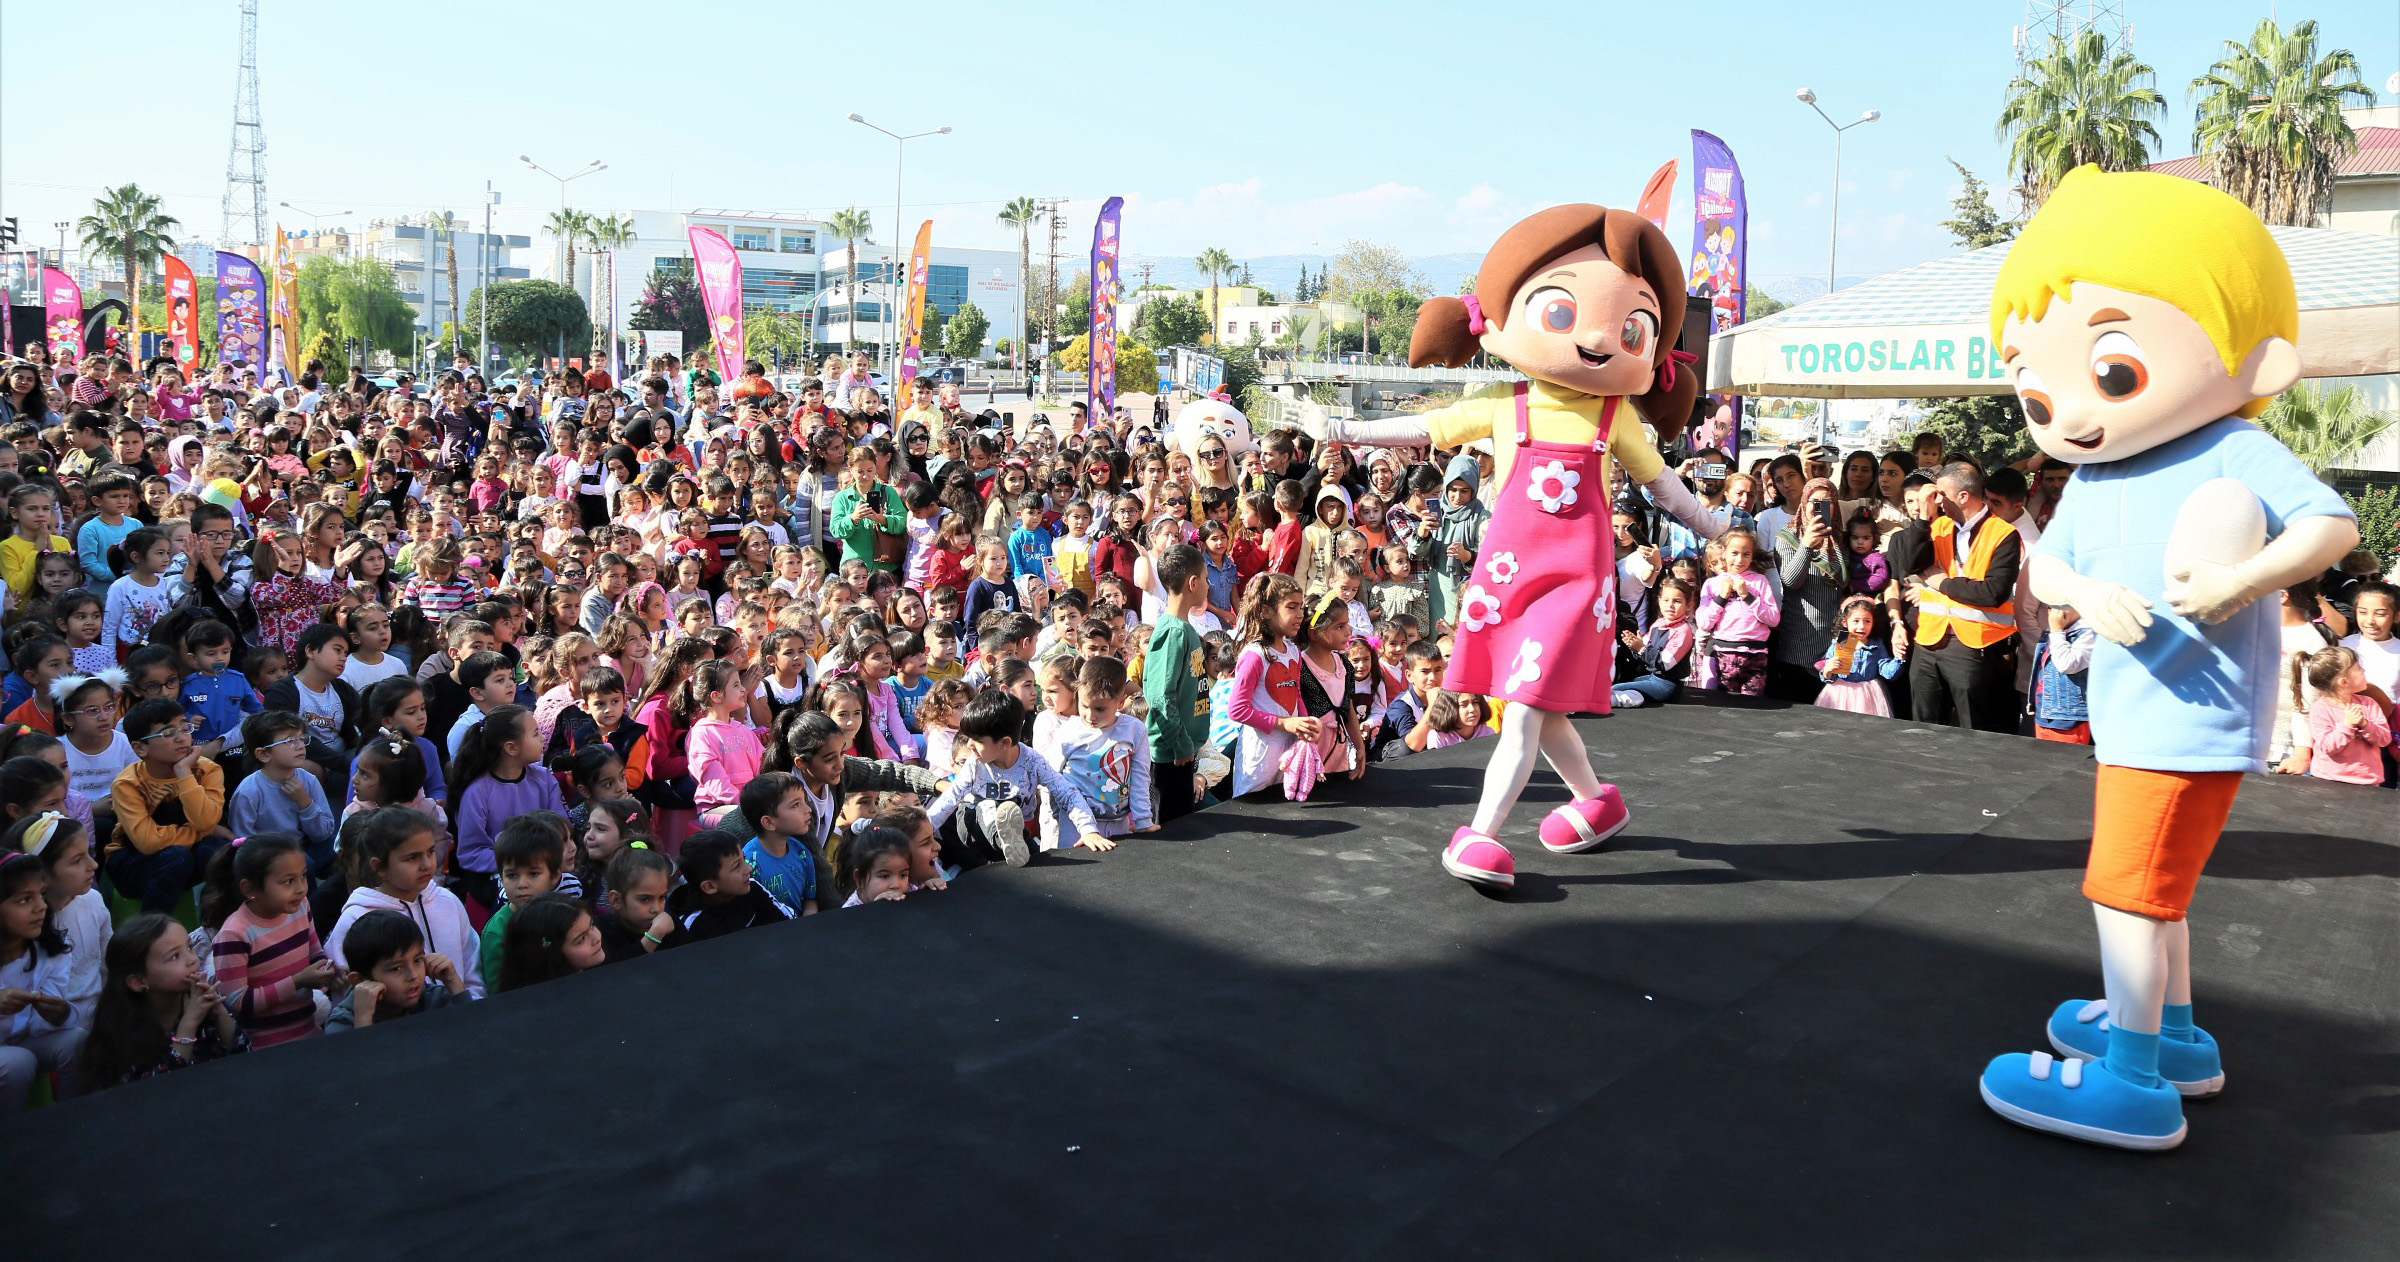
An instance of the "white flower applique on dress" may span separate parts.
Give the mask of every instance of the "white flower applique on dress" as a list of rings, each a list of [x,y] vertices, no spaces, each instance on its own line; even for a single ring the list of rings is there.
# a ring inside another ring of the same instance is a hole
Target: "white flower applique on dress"
[[[1555,459],[1533,469],[1527,484],[1527,495],[1546,512],[1556,514],[1576,504],[1579,496],[1580,471],[1568,469],[1562,460]]]
[[[1501,615],[1501,604],[1498,598],[1479,584],[1470,584],[1462,595],[1459,610],[1459,629],[1465,632],[1478,632],[1499,623]]]
[[[1542,674],[1540,661],[1544,648],[1539,641],[1529,638],[1520,643],[1511,672],[1504,682],[1503,689],[1505,693],[1513,693],[1530,683],[1540,679]]]
[[[1495,584],[1506,585],[1513,581],[1521,569],[1516,553],[1503,551],[1496,554],[1487,561],[1486,566],[1487,573]]]

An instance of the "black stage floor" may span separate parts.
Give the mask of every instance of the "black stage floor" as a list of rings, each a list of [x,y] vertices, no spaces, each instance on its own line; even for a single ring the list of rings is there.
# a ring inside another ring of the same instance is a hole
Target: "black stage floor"
[[[1542,775],[1508,836],[1525,871],[1508,901],[1488,899],[1440,872],[1435,854],[1476,793],[1484,751],[1469,745],[1384,769],[1305,804],[1224,807],[1111,855],[973,875],[954,891],[740,936],[425,1019],[177,1075],[0,1125],[0,1165],[19,1186],[7,1235],[31,1257],[740,1256],[1448,1257],[2391,1258],[2400,1243],[2400,844],[2390,794],[2254,778],[2200,891],[2193,938],[2200,1019],[2226,1047],[2227,1093],[2191,1106],[2188,1144],[2161,1157],[2097,1149],[2017,1129],[1984,1109],[1974,1079],[1989,1055],[2038,1047],[2053,1004],[2098,993],[2091,915],[2077,893],[2092,776],[2077,750],[1815,711],[1675,707],[1586,724],[1636,818],[1609,852],[1566,858],[1540,852],[1531,825],[1562,791]]]

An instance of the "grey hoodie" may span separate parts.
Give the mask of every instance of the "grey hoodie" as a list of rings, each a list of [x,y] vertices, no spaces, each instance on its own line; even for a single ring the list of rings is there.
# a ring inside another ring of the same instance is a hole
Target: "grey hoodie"
[[[1454,578],[1464,578],[1471,572],[1473,562],[1458,562],[1447,554],[1448,544],[1461,544],[1472,554],[1480,549],[1491,511],[1475,497],[1463,508],[1449,503],[1448,488],[1453,482],[1465,481],[1471,494],[1480,489],[1480,466],[1474,453],[1460,452],[1446,466],[1440,504],[1441,515],[1431,528],[1432,562],[1439,572]]]

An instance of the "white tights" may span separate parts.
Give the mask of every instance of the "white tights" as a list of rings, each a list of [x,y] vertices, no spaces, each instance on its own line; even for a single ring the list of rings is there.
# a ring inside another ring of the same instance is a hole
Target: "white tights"
[[[2135,1033],[2155,1033],[2160,1030],[2163,1003],[2191,1004],[2188,920],[2164,921],[2095,904],[2105,991],[2112,1024]]]
[[[1590,763],[1588,753],[1569,716],[1512,704],[1507,707],[1488,767],[1480,802],[1470,825],[1475,832],[1495,838],[1532,774],[1537,747],[1577,800],[1598,797],[1602,786]]]

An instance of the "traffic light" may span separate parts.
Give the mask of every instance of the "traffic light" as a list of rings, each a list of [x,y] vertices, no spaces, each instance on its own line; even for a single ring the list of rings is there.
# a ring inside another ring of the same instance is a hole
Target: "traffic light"
[[[15,245],[18,240],[18,219],[13,216],[0,218],[0,249]]]

